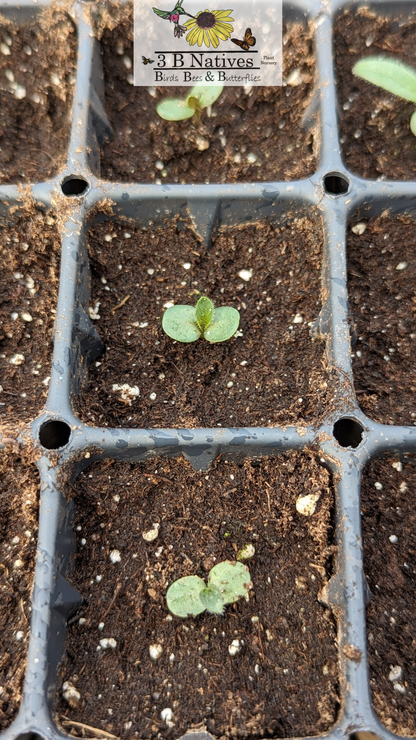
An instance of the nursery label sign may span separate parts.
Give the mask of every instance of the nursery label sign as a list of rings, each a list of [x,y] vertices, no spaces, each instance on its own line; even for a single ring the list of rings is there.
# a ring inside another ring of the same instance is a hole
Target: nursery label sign
[[[238,0],[234,2],[214,4],[205,9],[200,0],[171,0],[173,8],[155,7],[144,0],[134,0],[134,84],[138,86],[163,86],[226,85],[277,86],[282,84],[282,0]]]

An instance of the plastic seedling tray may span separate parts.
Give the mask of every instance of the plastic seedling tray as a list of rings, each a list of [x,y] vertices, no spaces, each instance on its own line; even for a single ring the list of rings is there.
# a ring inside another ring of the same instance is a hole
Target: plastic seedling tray
[[[315,104],[321,144],[318,170],[306,180],[212,185],[153,185],[109,183],[100,179],[100,147],[112,133],[105,111],[99,45],[91,31],[89,5],[75,2],[71,11],[78,34],[78,57],[69,148],[65,170],[51,180],[33,183],[23,191],[19,185],[0,185],[0,210],[12,218],[27,197],[55,212],[62,239],[60,279],[48,397],[43,411],[28,428],[14,424],[14,418],[7,418],[2,431],[3,445],[11,438],[35,447],[40,477],[40,502],[38,544],[24,690],[19,713],[0,737],[5,740],[39,737],[47,739],[67,737],[52,719],[59,664],[65,652],[66,625],[82,604],[82,595],[68,582],[76,541],[73,527],[74,503],[64,496],[68,482],[98,459],[142,463],[184,456],[196,471],[207,471],[220,453],[230,462],[271,457],[279,463],[279,454],[313,449],[332,474],[335,492],[335,534],[337,549],[332,576],[320,596],[338,623],[339,709],[336,722],[324,736],[368,738],[367,732],[385,740],[394,737],[372,709],[365,612],[372,595],[364,575],[360,491],[362,473],[369,462],[386,453],[396,464],[404,453],[416,453],[416,428],[376,422],[361,411],[354,390],[351,343],[355,341],[347,285],[347,225],[389,214],[389,219],[415,215],[415,182],[363,180],[347,169],[342,160],[332,48],[334,20],[348,7],[353,13],[360,6],[337,1],[284,3],[286,18],[314,20],[317,73]],[[133,220],[138,227],[167,228],[176,217],[190,218],[203,250],[209,248],[212,235],[219,231],[253,223],[287,221],[289,212],[303,214],[313,207],[320,209],[324,224],[322,287],[324,302],[313,332],[325,339],[327,360],[336,375],[336,406],[316,429],[305,420],[295,426],[243,427],[236,418],[234,428],[102,428],[82,423],[72,411],[88,373],[88,364],[97,360],[104,346],[88,311],[90,300],[90,270],[87,243],[91,212],[102,219],[103,204],[112,207],[115,218]],[[414,2],[379,2],[373,7],[379,14],[410,19],[415,10]],[[39,13],[40,4],[24,1],[15,6],[1,2],[1,12],[19,22]],[[383,474],[371,468],[365,489],[372,489],[372,477]],[[395,682],[402,680],[396,667]],[[202,730],[197,735],[202,739],[208,735]]]

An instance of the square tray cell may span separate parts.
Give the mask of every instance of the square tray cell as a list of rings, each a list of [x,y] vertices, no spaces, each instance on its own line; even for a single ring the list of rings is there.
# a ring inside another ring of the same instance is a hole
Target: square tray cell
[[[99,317],[94,324],[105,345],[105,353],[90,369],[90,381],[82,396],[78,409],[83,421],[97,425],[155,427],[262,426],[302,422],[313,423],[322,419],[333,401],[331,374],[325,368],[324,343],[311,341],[310,329],[320,310],[320,266],[323,235],[320,219],[298,218],[288,226],[267,224],[231,229],[219,234],[210,250],[205,250],[183,222],[153,231],[137,228],[131,223],[109,221],[93,226],[88,237],[93,274],[91,302]],[[195,304],[199,294],[207,294],[217,306],[231,305],[241,313],[240,334],[227,342],[211,344],[202,339],[190,344],[175,342],[162,332],[161,319],[168,303]]]
[[[0,15],[0,182],[7,183],[38,181],[52,177],[64,166],[69,138],[72,97],[75,78],[76,34],[73,23],[65,13],[46,8],[41,14],[19,25]]]
[[[416,225],[409,217],[379,218],[368,221],[352,221],[348,233],[348,276],[349,298],[354,324],[354,330],[358,339],[353,356],[354,382],[358,401],[363,411],[371,418],[382,424],[416,424],[416,373],[414,359],[416,344],[416,321],[414,312],[416,297]]]
[[[414,67],[414,50],[416,34],[416,23],[414,19],[395,21],[394,13],[390,18],[382,17],[369,8],[361,8],[358,12],[348,9],[337,18],[334,31],[334,48],[342,154],[346,166],[357,175],[367,178],[380,179],[411,180],[416,178],[415,138],[410,131],[410,118],[414,110],[414,104],[405,101],[353,75],[352,68],[357,61],[368,56],[384,55],[393,59],[399,59]]]
[[[24,675],[26,666],[26,654],[30,629],[31,597],[36,551],[36,539],[38,523],[38,497],[39,477],[36,468],[30,466],[17,454],[13,454],[11,446],[7,444],[7,452],[3,450],[0,455],[0,596],[1,600],[0,619],[0,731],[8,727],[16,716],[21,701]]]
[[[336,630],[332,614],[318,602],[318,592],[330,574],[333,551],[332,522],[334,501],[330,475],[311,453],[288,453],[277,458],[239,464],[217,460],[209,472],[195,472],[185,460],[155,460],[139,466],[106,460],[89,467],[73,484],[77,554],[71,582],[86,600],[69,630],[55,712],[66,730],[78,735],[76,722],[80,721],[115,734],[142,738],[179,736],[191,726],[203,725],[216,736],[248,737],[269,735],[280,737],[311,735],[327,730],[335,722],[338,712]],[[165,602],[166,587],[182,576],[197,575],[206,579],[211,568],[221,561],[234,560],[238,550],[248,544],[255,546],[255,556],[247,562],[253,585],[249,599],[227,606],[222,616],[207,613],[184,619],[170,615]],[[296,509],[297,497],[314,492],[319,496],[314,516],[302,516]],[[171,708],[173,725],[169,725],[160,714]],[[152,661],[149,652],[151,645],[162,653]],[[231,656],[229,646],[236,640],[238,652]]]
[[[365,470],[362,486],[362,521],[365,571],[372,596],[367,612],[367,632],[371,690],[375,711],[388,730],[399,735],[416,735],[416,642],[414,632],[416,605],[415,591],[416,581],[416,538],[414,494],[416,487],[416,462],[414,457],[405,457],[401,460],[397,456],[373,461]]]
[[[0,423],[33,420],[39,413],[46,400],[52,359],[52,336],[59,281],[60,240],[56,225],[56,215],[51,211],[45,214],[32,204],[13,215],[3,214],[0,218],[0,308],[1,330],[0,375],[1,390],[0,395]]]
[[[283,87],[227,87],[212,108],[212,118],[203,112],[199,127],[190,122],[166,122],[158,116],[155,109],[157,102],[167,96],[172,97],[189,92],[189,88],[136,88],[132,86],[133,20],[122,20],[112,31],[106,30],[102,39],[106,110],[115,135],[103,148],[101,154],[101,175],[109,180],[151,182],[206,183],[283,180],[304,178],[315,172],[319,136],[308,118],[308,129],[302,119],[311,100],[315,74],[312,27],[293,22],[283,30]]]

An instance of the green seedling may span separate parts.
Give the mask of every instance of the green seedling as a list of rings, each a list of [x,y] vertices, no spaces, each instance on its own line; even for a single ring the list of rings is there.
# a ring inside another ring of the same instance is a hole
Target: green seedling
[[[168,336],[180,342],[188,343],[193,342],[202,336],[209,342],[214,343],[225,341],[232,337],[238,329],[240,318],[238,310],[231,307],[225,307],[215,308],[211,300],[202,295],[195,306],[185,305],[176,305],[168,308],[163,315],[162,328]]]
[[[381,56],[374,56],[358,61],[353,68],[353,73],[359,77],[407,101],[410,101],[416,104],[416,71],[411,67],[399,60],[392,59]],[[414,136],[416,136],[416,110],[412,115],[410,121],[410,128]]]
[[[222,614],[226,605],[234,603],[247,594],[252,585],[249,570],[242,562],[225,561],[214,566],[208,576],[208,584],[201,578],[197,576],[187,576],[179,579],[169,586],[166,596],[167,606],[174,615],[184,618],[201,614],[205,610],[214,614]]]
[[[158,103],[156,110],[158,114],[162,119],[170,121],[178,121],[188,119],[193,117],[195,124],[199,123],[202,110],[212,105],[219,97],[223,90],[223,85],[208,86],[196,85],[191,90],[189,94],[183,98],[169,98]]]

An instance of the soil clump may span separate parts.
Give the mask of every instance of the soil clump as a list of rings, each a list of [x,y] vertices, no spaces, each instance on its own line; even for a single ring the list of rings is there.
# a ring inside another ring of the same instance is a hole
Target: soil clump
[[[79,696],[65,700],[59,687],[55,710],[66,730],[78,735],[75,722],[83,722],[122,737],[179,737],[190,727],[204,727],[218,737],[287,737],[311,735],[328,730],[338,717],[338,675],[335,624],[331,613],[318,602],[318,593],[331,574],[333,554],[333,493],[329,472],[318,463],[314,453],[289,453],[274,458],[237,464],[217,459],[208,472],[195,472],[185,460],[154,460],[140,465],[106,460],[94,464],[78,477],[73,486],[77,548],[74,572],[69,579],[86,600],[69,630],[60,683],[70,682]],[[191,574],[206,578],[214,563],[235,559],[238,550],[249,543],[255,546],[255,556],[247,562],[253,586],[248,599],[227,607],[222,616],[206,613],[183,620],[168,613],[165,598],[167,587],[178,578]],[[313,516],[304,516],[296,511],[297,497],[315,492],[320,496]],[[152,661],[148,648],[159,645],[163,649],[158,659]],[[157,528],[157,537],[150,542],[143,537]],[[166,722],[160,712],[172,710],[172,719]],[[237,640],[239,649],[233,656],[228,647]]]
[[[416,169],[415,138],[410,130],[410,119],[414,109],[414,105],[364,81],[352,73],[353,65],[362,58],[381,55],[400,60],[414,67],[414,52],[416,37],[416,23],[414,19],[398,23],[392,18],[384,19],[367,8],[360,8],[357,13],[347,10],[335,21],[334,36],[334,48],[342,153],[345,164],[353,172],[361,177],[375,179],[416,180]]]
[[[40,412],[46,400],[52,359],[52,336],[58,291],[60,255],[60,240],[54,212],[44,213],[33,204],[18,212],[0,217],[0,290],[1,294],[0,311],[0,373],[1,381],[0,404],[0,424],[11,420],[25,423],[34,419]]]
[[[36,553],[36,547],[38,524],[38,502],[39,478],[37,470],[24,459],[25,453],[14,452],[12,444],[7,444],[7,450],[0,453],[0,589],[1,599],[0,620],[0,732],[9,726],[15,718],[21,702],[27,650],[30,631],[31,600]]]
[[[115,135],[101,149],[101,176],[108,180],[151,182],[208,183],[287,180],[307,177],[315,171],[319,144],[315,122],[307,110],[311,100],[315,74],[312,26],[304,27],[299,23],[288,26],[283,33],[283,87],[226,87],[214,105],[211,118],[204,110],[198,127],[189,121],[170,122],[162,120],[156,112],[156,103],[163,98],[189,93],[190,88],[155,87],[150,89],[133,87],[132,65],[133,55],[133,19],[131,14],[112,30],[106,30],[101,38],[105,81],[105,108]]]
[[[365,471],[362,487],[362,519],[364,558],[364,567],[372,598],[367,610],[368,650],[372,699],[376,713],[391,733],[414,736],[416,732],[416,641],[414,631],[416,607],[416,532],[414,498],[416,487],[416,462],[414,457],[406,456],[400,459],[396,456],[373,461]]]
[[[78,404],[78,411],[85,422],[96,425],[154,427],[260,426],[320,422],[335,403],[331,370],[326,367],[324,343],[312,341],[310,330],[320,311],[320,272],[322,229],[320,220],[302,217],[287,226],[266,224],[233,229],[219,234],[210,250],[204,250],[184,222],[154,231],[136,228],[133,223],[110,221],[93,226],[88,237],[92,268],[92,306],[96,320],[94,324],[105,344],[105,353],[89,369],[89,381]],[[162,332],[161,320],[166,304],[195,304],[199,293],[207,295],[217,306],[230,305],[241,311],[240,334],[226,342],[211,344],[202,339],[190,344],[176,343]]]
[[[18,26],[0,14],[0,183],[13,183],[42,181],[55,175],[64,167],[69,139],[73,90],[75,79],[76,49],[76,36],[73,24],[66,13],[51,9],[46,9],[34,19],[26,21]]]
[[[395,219],[381,218],[358,222],[366,226],[364,233],[355,235],[349,228],[348,239],[348,276],[349,300],[354,323],[353,331],[358,341],[353,351],[353,364],[354,382],[359,405],[368,416],[378,422],[386,424],[411,425],[416,424],[416,372],[414,362],[416,343],[416,323],[415,316],[416,292],[416,227],[414,221],[406,217],[399,217]]]

